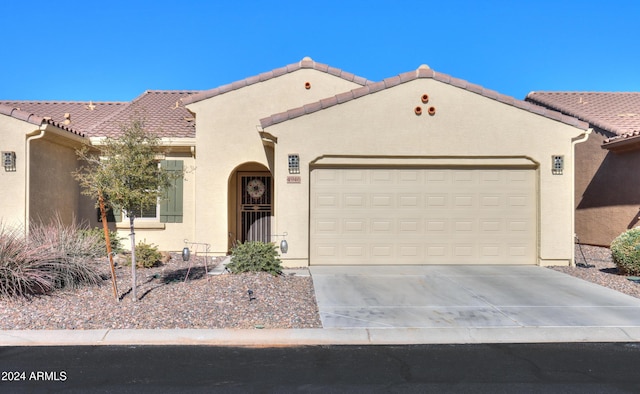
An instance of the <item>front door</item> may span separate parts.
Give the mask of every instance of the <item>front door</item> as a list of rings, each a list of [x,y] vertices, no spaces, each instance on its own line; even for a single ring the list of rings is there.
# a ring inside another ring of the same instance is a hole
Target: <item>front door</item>
[[[238,175],[238,208],[239,210],[237,228],[240,236],[239,240],[243,242],[250,241],[254,241],[271,242],[272,192],[272,182],[270,172],[255,172],[251,173],[241,172]]]

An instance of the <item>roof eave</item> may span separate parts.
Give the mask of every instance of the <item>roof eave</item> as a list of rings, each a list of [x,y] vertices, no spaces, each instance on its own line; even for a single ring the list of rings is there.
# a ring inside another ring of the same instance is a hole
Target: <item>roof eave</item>
[[[606,142],[601,145],[601,148],[617,153],[631,151],[640,149],[640,136],[632,136],[634,137],[620,138],[616,138],[609,142]]]

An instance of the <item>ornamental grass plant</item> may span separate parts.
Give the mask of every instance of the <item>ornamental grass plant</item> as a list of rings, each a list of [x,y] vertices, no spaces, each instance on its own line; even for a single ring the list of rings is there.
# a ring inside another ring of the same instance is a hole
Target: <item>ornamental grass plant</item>
[[[66,225],[57,217],[49,223],[37,223],[30,228],[29,237],[25,237],[24,230],[18,227],[10,227],[0,224],[0,297],[19,297],[49,293],[56,289],[65,288],[74,288],[86,285],[96,285],[101,283],[103,279],[95,262],[96,257],[100,257],[101,247],[99,237],[86,235],[83,231],[83,227],[77,224]]]
[[[0,297],[7,297],[26,296],[31,294],[46,293],[54,287],[55,280],[52,270],[47,266],[48,254],[47,247],[28,245],[22,230],[18,228],[7,227],[3,223],[0,227]]]

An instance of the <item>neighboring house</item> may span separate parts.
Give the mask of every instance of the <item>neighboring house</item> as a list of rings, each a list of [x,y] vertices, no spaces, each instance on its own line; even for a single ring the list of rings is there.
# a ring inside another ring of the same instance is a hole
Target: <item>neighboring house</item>
[[[576,147],[576,184],[575,189],[576,219],[575,225],[577,238],[581,243],[605,246],[609,246],[612,240],[626,230],[638,226],[640,218],[640,172],[635,170],[640,168],[640,92],[532,92],[525,97],[527,101],[573,116],[590,124],[594,131],[587,142]]]
[[[164,145],[163,164],[190,170],[183,184],[174,186],[170,200],[162,202],[144,220],[136,219],[136,238],[157,244],[164,250],[181,250],[185,240],[210,243],[215,254],[226,254],[234,242],[251,240],[274,241],[287,240],[290,249],[283,255],[284,265],[340,264],[570,264],[573,260],[573,225],[574,145],[588,139],[588,125],[576,119],[430,70],[427,66],[375,83],[306,58],[300,62],[214,89],[200,92],[148,92],[81,129],[92,144],[99,144],[104,135],[118,136],[119,124],[135,116],[145,118],[150,129],[160,134]],[[86,202],[81,216],[97,224],[92,202]],[[129,233],[125,222],[116,224],[124,237]],[[0,134],[10,131],[3,124],[0,116]]]

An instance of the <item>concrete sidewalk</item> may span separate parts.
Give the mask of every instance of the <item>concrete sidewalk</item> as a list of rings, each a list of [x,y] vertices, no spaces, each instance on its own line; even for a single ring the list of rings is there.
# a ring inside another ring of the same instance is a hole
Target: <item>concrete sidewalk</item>
[[[210,329],[200,330],[183,329],[167,330],[27,330],[0,331],[0,347],[17,346],[102,346],[117,345],[140,346],[163,346],[170,345],[268,347],[291,346],[336,345],[399,345],[422,344],[469,344],[492,343],[558,343],[581,342],[640,342],[640,327],[522,327],[516,328],[486,327],[484,328],[424,328],[408,329],[404,328],[340,329],[333,328],[323,329],[285,329],[251,330]]]
[[[640,342],[640,300],[549,269],[532,266],[419,266],[329,267],[311,267],[323,329],[268,329],[234,330],[222,329],[200,330],[183,329],[171,330],[84,330],[0,331],[0,346],[157,345],[265,346],[340,345],[512,343],[589,342]]]

